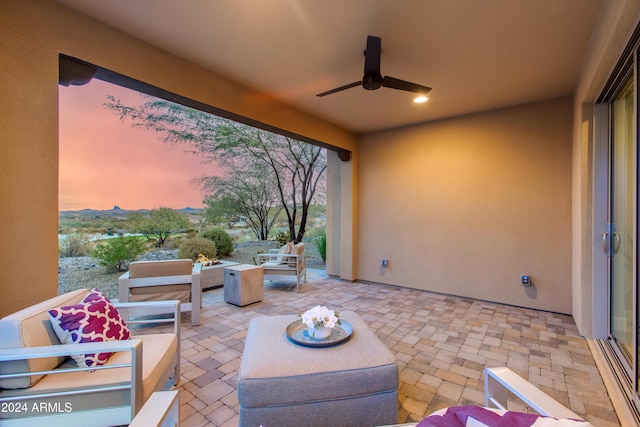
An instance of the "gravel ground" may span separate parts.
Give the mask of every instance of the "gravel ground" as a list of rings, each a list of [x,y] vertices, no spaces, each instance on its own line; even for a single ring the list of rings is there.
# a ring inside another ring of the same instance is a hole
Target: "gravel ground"
[[[109,298],[118,299],[118,278],[124,272],[113,272],[102,266],[92,257],[79,257],[59,258],[59,295],[76,289],[97,287],[107,294]],[[253,265],[256,254],[266,252],[270,249],[279,247],[276,242],[268,241],[264,242],[252,242],[235,244],[233,253],[224,259]],[[148,252],[141,256],[138,260],[155,260],[178,259],[178,249],[174,250],[156,250]],[[315,247],[307,242],[307,267],[315,269],[325,269],[325,265]]]

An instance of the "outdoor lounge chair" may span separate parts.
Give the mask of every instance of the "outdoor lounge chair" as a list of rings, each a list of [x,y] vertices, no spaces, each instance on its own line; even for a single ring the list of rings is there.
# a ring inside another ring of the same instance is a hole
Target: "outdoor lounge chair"
[[[295,278],[296,282],[296,292],[299,291],[300,282],[306,283],[307,278],[306,273],[306,255],[305,244],[301,242],[296,244],[288,243],[281,248],[272,250],[268,253],[260,254],[257,255],[257,264],[263,267],[265,280],[285,280]]]
[[[53,326],[49,309],[63,313],[77,325],[89,325],[93,318],[101,325],[107,313],[114,314],[109,308],[104,311],[90,307],[107,307],[101,303],[89,304],[84,299],[94,291],[81,289],[52,298],[0,319],[0,399],[6,411],[0,411],[0,426],[70,426],[97,427],[129,424],[134,417],[153,393],[176,385],[180,379],[180,320],[179,301],[167,301],[111,304],[122,314],[126,311],[135,316],[144,316],[144,320],[130,321],[128,327],[138,324],[171,324],[172,332],[132,335],[128,339],[98,342],[94,335],[91,342],[79,342],[74,339],[72,344],[62,344]],[[114,353],[103,364],[81,363],[69,357],[88,359],[105,353]],[[77,329],[72,335],[86,337],[87,329]],[[148,313],[163,314],[153,317]],[[93,335],[98,330],[90,327]]]
[[[170,391],[162,391],[154,392],[129,425],[129,427],[174,427],[179,425],[179,390],[172,390]]]
[[[169,300],[181,300],[181,312],[191,311],[191,325],[196,326],[200,324],[200,311],[202,303],[202,297],[200,279],[202,264],[198,263],[194,264],[190,259],[180,259],[176,260],[150,261],[137,261],[130,263],[128,272],[119,277],[119,302],[127,302]]]
[[[409,423],[387,427],[398,427],[435,426],[462,427],[466,425],[532,425],[550,427],[559,425],[564,426],[586,427],[591,425],[579,416],[521,377],[507,367],[499,367],[484,369],[484,407],[478,406],[465,406],[444,408],[433,413],[419,423]],[[534,415],[506,410],[508,395],[513,395],[519,399],[526,405],[539,414],[541,418]]]

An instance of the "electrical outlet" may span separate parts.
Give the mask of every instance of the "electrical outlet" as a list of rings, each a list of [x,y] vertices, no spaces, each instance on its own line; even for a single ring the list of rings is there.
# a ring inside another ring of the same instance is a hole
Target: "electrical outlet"
[[[387,267],[388,265],[388,260],[386,259],[382,259],[381,263],[383,267]]]
[[[531,279],[529,275],[522,275],[521,278],[521,284],[525,286],[530,286],[531,284]]]

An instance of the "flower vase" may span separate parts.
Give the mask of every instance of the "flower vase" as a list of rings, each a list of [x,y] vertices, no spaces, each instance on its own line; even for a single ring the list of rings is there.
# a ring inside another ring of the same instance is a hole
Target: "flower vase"
[[[308,333],[311,338],[318,339],[324,339],[328,338],[331,334],[332,329],[328,328],[324,326],[319,326],[316,328],[308,328]]]

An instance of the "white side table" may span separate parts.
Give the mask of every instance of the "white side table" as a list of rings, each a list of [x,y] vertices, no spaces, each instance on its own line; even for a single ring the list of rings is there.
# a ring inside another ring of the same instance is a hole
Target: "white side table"
[[[224,268],[224,300],[229,303],[240,306],[243,306],[264,300],[264,274],[262,266],[251,265],[247,264],[241,264]]]

